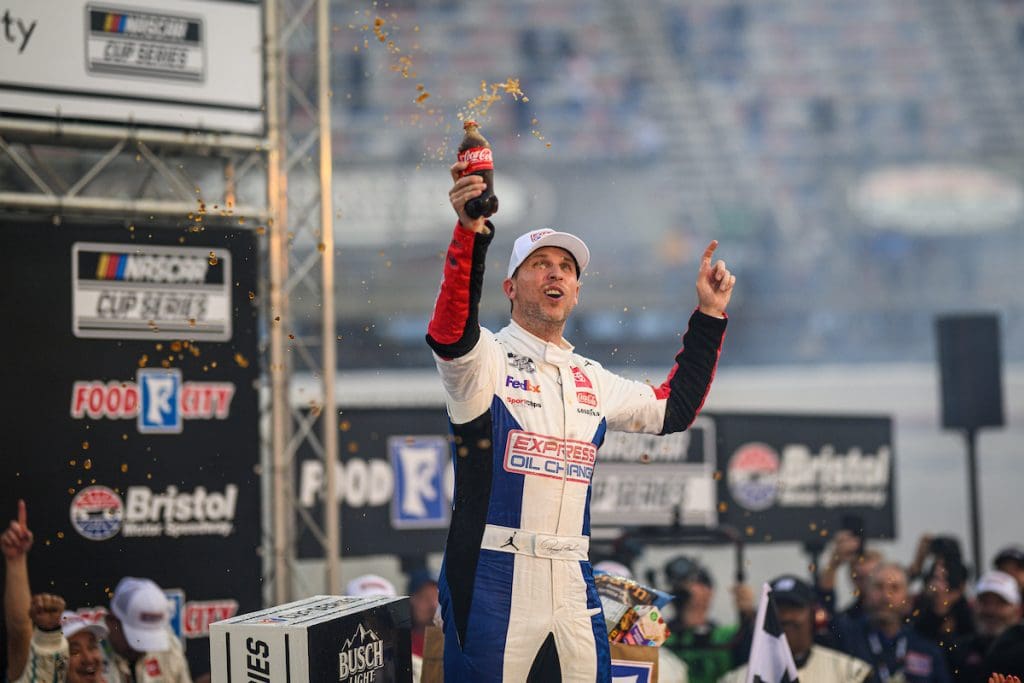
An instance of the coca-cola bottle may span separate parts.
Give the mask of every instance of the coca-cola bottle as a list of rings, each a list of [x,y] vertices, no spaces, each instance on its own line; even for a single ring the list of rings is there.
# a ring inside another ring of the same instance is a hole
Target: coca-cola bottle
[[[461,176],[472,174],[480,175],[486,183],[486,188],[480,196],[470,199],[465,206],[465,211],[470,218],[489,217],[498,211],[498,200],[493,191],[493,160],[492,151],[489,143],[480,132],[478,124],[472,120],[466,120],[463,125],[465,133],[458,150],[458,162],[468,162],[468,166],[462,171]]]

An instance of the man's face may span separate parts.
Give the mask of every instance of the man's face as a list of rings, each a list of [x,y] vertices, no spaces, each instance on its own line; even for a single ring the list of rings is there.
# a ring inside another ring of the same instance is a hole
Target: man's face
[[[858,595],[862,595],[866,593],[871,576],[879,563],[879,557],[860,555],[850,566],[850,578],[857,590]]]
[[[414,627],[424,627],[432,624],[439,603],[438,592],[438,586],[434,583],[428,583],[416,591],[410,598],[410,604],[412,621]]]
[[[995,637],[1020,620],[1021,616],[1021,610],[1019,606],[1013,605],[995,593],[985,592],[977,596],[974,605],[976,623],[978,632],[984,636]]]
[[[873,573],[869,586],[866,605],[871,614],[877,618],[882,618],[902,620],[910,608],[906,576],[898,569],[894,567],[882,567]]]
[[[784,602],[777,602],[776,607],[780,625],[785,634],[791,650],[795,657],[801,657],[809,651],[813,642],[813,630],[812,609],[807,606],[801,606]]]
[[[98,640],[94,634],[86,630],[82,630],[72,636],[68,639],[69,651],[69,658],[67,678],[68,683],[100,683],[102,679],[102,655]]]
[[[109,643],[117,653],[126,658],[131,659],[135,657],[139,654],[129,645],[121,627],[121,623],[119,619],[112,614],[108,613],[105,617],[106,624],[109,631],[108,639]]]
[[[710,608],[713,596],[713,589],[709,586],[701,581],[697,580],[688,580],[685,585],[686,589],[689,594],[689,605],[696,610],[709,610]]]
[[[578,301],[579,287],[575,261],[569,252],[557,247],[541,247],[525,259],[511,278],[504,282],[505,293],[513,303],[513,318],[528,330],[539,326],[564,325]]]

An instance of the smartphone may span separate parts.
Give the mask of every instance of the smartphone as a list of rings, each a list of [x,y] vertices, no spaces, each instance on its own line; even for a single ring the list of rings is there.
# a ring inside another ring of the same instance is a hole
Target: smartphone
[[[864,523],[863,517],[859,515],[847,514],[842,516],[840,524],[841,529],[849,532],[858,538],[858,547],[857,551],[859,555],[863,553],[865,536]]]

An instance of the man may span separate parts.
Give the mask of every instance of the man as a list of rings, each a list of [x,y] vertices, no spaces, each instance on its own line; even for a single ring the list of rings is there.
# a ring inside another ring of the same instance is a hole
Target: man
[[[1011,545],[1000,550],[995,557],[993,561],[993,568],[1013,576],[1017,582],[1022,592],[1024,592],[1024,547],[1017,545]]]
[[[831,616],[844,616],[851,619],[858,619],[864,615],[864,594],[871,574],[882,560],[882,554],[876,550],[863,548],[862,539],[849,530],[840,530],[835,535],[832,551],[827,562],[818,576],[817,590],[823,606]],[[844,565],[848,566],[849,578],[854,588],[854,602],[843,609],[839,609],[836,600],[835,588],[837,572]]]
[[[910,609],[907,573],[900,565],[884,562],[877,567],[871,576],[865,598],[866,617],[856,620],[845,619],[837,621],[838,641],[843,652],[868,662],[874,671],[868,680],[872,683],[890,683],[896,681],[907,683],[951,683],[951,678],[942,653],[938,647],[909,627],[905,622]]]
[[[484,181],[476,175],[460,176],[467,164],[460,162],[451,167],[454,184],[448,195],[459,220],[445,258],[444,277],[427,334],[443,382],[452,434],[455,483],[452,518],[439,586],[445,633],[445,675],[450,681],[609,681],[609,645],[588,559],[590,479],[605,429],[658,433],[683,430],[693,421],[709,390],[726,325],[725,312],[735,281],[723,262],[711,263],[716,241],[705,251],[697,283],[699,310],[693,314],[676,367],[660,387],[629,381],[578,355],[562,336],[568,317],[578,301],[581,274],[589,263],[589,250],[577,236],[546,230],[533,231],[516,239],[503,287],[512,307],[512,323],[496,334],[479,328],[478,309],[488,245],[494,237],[494,226],[483,218],[471,219],[465,212],[466,201],[483,193]]]
[[[748,657],[755,614],[753,592],[747,584],[739,584],[732,589],[740,624],[720,625],[709,616],[714,594],[714,581],[708,570],[687,556],[680,556],[669,561],[665,569],[670,585],[670,591],[674,596],[675,617],[669,622],[670,636],[663,647],[679,656],[686,664],[691,683],[713,683]]]
[[[1021,620],[1021,594],[1015,579],[1008,574],[998,571],[989,571],[980,578],[975,588],[976,596],[973,606],[975,633],[968,637],[961,639],[950,649],[948,657],[952,673],[960,681],[985,683],[988,674],[992,670],[985,667],[984,659],[998,637]]]
[[[861,683],[871,674],[871,668],[866,662],[814,643],[814,616],[817,600],[815,589],[809,584],[794,576],[784,575],[773,580],[770,585],[780,625],[785,635],[797,667],[800,680],[816,683]],[[746,682],[747,668],[745,664],[721,679],[719,683],[742,683]]]
[[[27,509],[24,501],[19,500],[17,517],[0,536],[0,546],[4,554],[6,570],[4,597],[5,616],[8,630],[8,666],[5,679],[17,683],[48,683],[67,680],[71,683],[102,683],[103,663],[99,640],[107,636],[107,629],[102,625],[88,622],[72,612],[64,612],[65,602],[60,596],[48,594],[31,595],[27,566],[27,556],[33,542],[33,535],[27,524]]]
[[[117,585],[110,603],[111,613],[106,615],[106,624],[109,630],[107,679],[112,683],[193,683],[180,645],[169,630],[170,604],[161,588],[149,578],[125,577]]]

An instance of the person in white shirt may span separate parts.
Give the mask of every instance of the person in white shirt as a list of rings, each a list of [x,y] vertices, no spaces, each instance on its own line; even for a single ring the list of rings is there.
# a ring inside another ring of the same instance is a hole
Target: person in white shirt
[[[794,576],[784,574],[771,582],[772,596],[775,603],[780,625],[784,632],[797,666],[800,680],[818,683],[862,683],[872,671],[868,663],[832,649],[815,644],[813,640],[814,614],[817,596],[811,585]],[[719,683],[742,683],[746,681],[747,669],[745,665],[719,678]]]

